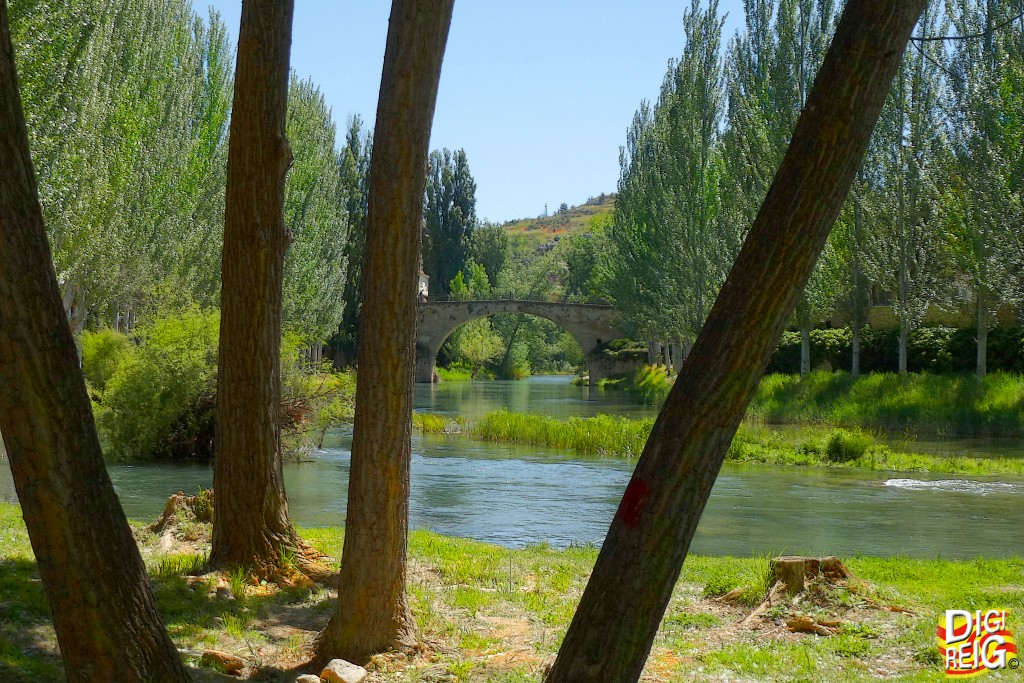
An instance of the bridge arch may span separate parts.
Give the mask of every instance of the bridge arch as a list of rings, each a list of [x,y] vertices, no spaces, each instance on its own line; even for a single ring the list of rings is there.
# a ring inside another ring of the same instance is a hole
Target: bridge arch
[[[547,319],[559,325],[573,336],[583,351],[592,384],[609,374],[612,366],[597,348],[602,344],[625,336],[619,328],[620,314],[611,306],[515,300],[488,300],[484,301],[464,301],[420,302],[417,307],[416,382],[431,382],[435,360],[442,344],[453,331],[462,325],[476,319],[502,313],[523,313]]]

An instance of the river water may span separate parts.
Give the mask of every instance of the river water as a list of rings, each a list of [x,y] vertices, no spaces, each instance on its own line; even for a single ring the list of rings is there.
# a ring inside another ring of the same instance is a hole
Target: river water
[[[694,553],[721,555],[779,554],[896,555],[933,558],[998,557],[1019,555],[1024,544],[1024,479],[975,477],[800,468],[726,465],[715,485],[692,546]],[[413,442],[411,522],[414,527],[516,547],[536,542],[560,546],[602,542],[633,465],[620,459],[579,457],[570,452],[533,447],[480,443],[457,436],[416,436]],[[636,417],[653,414],[653,409],[632,404],[623,394],[570,386],[565,377],[537,377],[517,382],[448,383],[437,386],[417,385],[416,409],[462,415],[471,420],[498,408],[566,416],[621,412]],[[285,475],[291,514],[296,523],[313,527],[343,523],[350,457],[351,434],[343,431],[332,435],[313,462],[286,464]],[[146,464],[109,468],[126,513],[132,518],[155,519],[168,496],[178,490],[193,491],[212,482],[211,466]],[[0,465],[0,500],[16,501],[8,466]]]

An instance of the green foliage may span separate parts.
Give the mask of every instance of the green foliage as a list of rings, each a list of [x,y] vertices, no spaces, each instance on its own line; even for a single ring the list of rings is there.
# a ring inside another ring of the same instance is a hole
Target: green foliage
[[[219,329],[219,313],[193,308],[140,326],[135,333],[138,344],[127,344],[97,404],[97,424],[109,458],[119,461],[142,459],[204,459],[212,456]],[[297,333],[289,333],[282,344],[282,447],[287,455],[299,455],[321,444],[326,430],[353,418],[355,378],[353,373],[334,373],[329,367],[311,368],[302,352],[307,346]],[[100,332],[93,339],[111,337]]]
[[[228,127],[233,87],[233,51],[225,25],[216,11],[203,21],[188,0],[90,0],[68,4],[16,2],[11,14],[13,43],[18,50],[19,76],[42,205],[65,307],[77,333],[86,325],[99,327],[93,316],[131,312],[146,320],[194,304],[214,307],[219,295]],[[329,110],[312,82],[292,80],[287,133],[294,158],[286,188],[286,223],[295,238],[286,256],[284,314],[287,324],[320,341],[335,331],[341,315],[349,196],[360,191],[339,182],[340,167]]]
[[[873,374],[856,379],[845,373],[814,372],[803,378],[791,375],[772,374],[763,378],[748,411],[748,416],[773,423],[828,424],[847,427],[876,428],[898,433],[910,429],[917,432],[952,435],[989,435],[1018,436],[1024,434],[1024,377],[1016,374],[993,373],[982,379],[968,374],[948,376],[924,374],[901,376],[890,373]]]
[[[332,344],[342,367],[352,365],[355,359],[359,331],[362,296],[361,286],[365,245],[365,226],[368,203],[368,174],[372,144],[371,133],[364,131],[361,118],[357,115],[351,119],[346,136],[346,143],[339,155],[339,187],[344,200],[343,209],[349,232],[342,252],[346,266],[342,299],[345,304],[340,325]]]
[[[481,440],[543,445],[559,448],[571,448],[581,453],[592,453],[628,457],[638,457],[642,450],[654,420],[631,420],[620,416],[600,415],[588,418],[574,417],[564,421],[546,416],[497,411],[488,414],[470,428],[469,433]]]
[[[303,458],[313,450],[322,447],[327,431],[332,428],[352,421],[354,414],[356,377],[354,371],[335,372],[330,361],[325,361],[318,367],[308,362],[306,338],[294,331],[284,334],[281,353],[281,395],[282,451],[287,458]]]
[[[510,240],[508,232],[503,228],[496,225],[486,223],[474,229],[472,235],[470,253],[473,260],[485,269],[490,287],[497,287],[499,275],[504,268],[510,253]]]
[[[446,149],[431,152],[429,159],[430,167],[425,187],[424,230],[422,236],[423,269],[431,278],[435,293],[445,296],[449,295],[449,284],[464,267],[469,256],[472,235],[476,225],[475,198],[476,184],[470,171],[465,151],[461,149],[455,152]]]
[[[627,134],[626,144],[620,153],[620,176],[615,214],[605,254],[603,293],[624,312],[626,331],[636,338],[695,337],[701,327],[736,252],[737,242],[724,233],[718,189],[722,171],[719,142],[724,112],[723,65],[720,53],[722,21],[718,14],[718,0],[712,0],[705,11],[695,0],[684,13],[685,48],[680,59],[671,61],[654,107],[643,101]]]
[[[831,433],[825,447],[825,455],[830,462],[849,462],[861,458],[874,443],[871,436],[859,430],[836,429]]]
[[[323,95],[311,80],[300,80],[292,74],[288,100],[287,133],[293,158],[287,177],[284,212],[286,226],[294,238],[285,255],[282,315],[284,326],[315,342],[327,340],[337,330],[342,317],[345,270],[344,252],[348,230],[345,193],[352,190],[341,184],[339,160],[335,145],[335,125]]]
[[[196,458],[212,456],[219,321],[219,314],[192,309],[173,317],[168,317],[140,327],[136,332],[139,344],[129,348],[106,384],[97,416],[97,423],[110,457],[120,461],[144,458]]]
[[[105,328],[96,332],[84,331],[80,338],[82,349],[82,370],[86,379],[94,389],[102,392],[110,378],[114,375],[125,356],[130,351],[131,342],[128,336],[108,328]]]
[[[641,402],[650,405],[660,405],[665,401],[675,379],[669,377],[668,372],[665,366],[657,365],[653,366],[643,365],[625,378],[620,387],[639,398]]]
[[[187,300],[214,303],[219,285],[219,246],[222,227],[227,124],[232,92],[231,55],[226,29],[216,12],[202,22],[186,0],[117,0],[110,3],[85,2],[59,8],[46,3],[18,3],[13,28],[33,152],[42,205],[54,250],[54,259],[66,305],[73,310],[80,326],[92,311],[125,310],[151,311],[163,303]]]
[[[908,333],[907,352],[907,367],[909,372],[958,373],[971,371],[975,366],[977,333],[974,328],[920,327]],[[848,370],[851,366],[852,334],[849,328],[811,330],[810,347],[811,369]],[[1018,373],[1024,372],[1024,326],[997,327],[989,331],[988,352],[988,367],[990,371]],[[899,333],[897,329],[874,330],[865,327],[861,332],[861,372],[896,372],[898,368]],[[768,367],[768,373],[781,373],[794,372],[799,368],[800,338],[798,333],[786,331],[782,336]]]

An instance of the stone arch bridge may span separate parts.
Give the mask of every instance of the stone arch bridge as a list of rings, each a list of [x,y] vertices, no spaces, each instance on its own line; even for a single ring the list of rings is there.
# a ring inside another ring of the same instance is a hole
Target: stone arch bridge
[[[416,382],[431,382],[436,358],[442,344],[453,331],[462,325],[476,319],[502,313],[519,313],[533,315],[553,321],[571,334],[583,350],[592,384],[614,372],[622,371],[614,363],[599,352],[600,345],[625,336],[618,327],[622,316],[612,306],[517,300],[487,300],[483,301],[436,301],[420,302],[417,307]]]

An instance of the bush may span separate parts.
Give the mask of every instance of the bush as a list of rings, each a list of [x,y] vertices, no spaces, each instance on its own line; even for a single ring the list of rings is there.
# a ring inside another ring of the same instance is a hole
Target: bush
[[[115,373],[131,346],[131,342],[127,335],[122,334],[112,329],[104,329],[97,332],[84,331],[81,336],[82,358],[82,369],[86,379],[92,387],[101,393],[109,380]]]
[[[219,334],[219,313],[190,309],[179,315],[159,320],[137,328],[138,345],[126,347],[116,369],[106,383],[97,415],[97,423],[109,454],[115,461],[145,458],[199,458],[212,456],[218,338]]]
[[[661,405],[665,401],[675,379],[669,377],[665,366],[658,365],[652,366],[644,365],[626,377],[620,386],[628,392],[636,396],[642,403],[650,405]]]
[[[921,327],[910,332],[907,345],[907,364],[909,372],[925,372],[942,374],[972,372],[976,366],[976,332],[975,328]],[[810,332],[812,369],[850,370],[852,359],[852,333],[849,328],[814,330]],[[863,373],[898,372],[899,346],[899,334],[897,329],[873,330],[865,326],[861,336],[860,366]],[[1024,373],[1024,326],[991,328],[988,337],[988,370],[1016,373]],[[800,334],[792,331],[784,332],[767,368],[767,373],[795,373],[799,371],[800,353]]]
[[[318,367],[309,363],[304,352],[309,345],[299,334],[286,333],[282,341],[281,358],[281,392],[282,450],[285,458],[301,458],[313,450],[322,447],[327,431],[340,424],[352,421],[354,414],[354,401],[356,380],[354,371],[335,372],[330,361],[325,361]]]
[[[867,434],[858,430],[835,429],[829,437],[825,447],[825,455],[830,462],[850,462],[863,456],[873,444],[873,439]]]
[[[128,344],[97,405],[97,423],[109,457],[121,461],[139,459],[205,459],[213,456],[213,448],[219,330],[219,313],[189,309],[181,314],[154,321],[138,328],[136,345]],[[302,352],[306,344],[298,335],[286,334],[282,343],[282,379],[281,398],[282,450],[286,456],[295,456],[322,445],[325,432],[337,424],[351,420],[354,410],[355,376],[351,373],[333,373],[327,366],[311,367]]]

